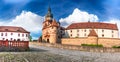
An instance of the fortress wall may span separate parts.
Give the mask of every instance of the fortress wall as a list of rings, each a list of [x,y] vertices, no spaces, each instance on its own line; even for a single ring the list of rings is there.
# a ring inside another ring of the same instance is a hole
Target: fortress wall
[[[89,38],[89,39],[86,37],[86,38],[84,37],[84,38],[62,38],[61,41],[62,44],[66,44],[66,45],[77,45],[80,46],[81,44],[95,44],[96,43],[96,40],[94,38],[93,39]],[[89,40],[89,41],[88,41]]]
[[[104,47],[111,47],[116,46],[120,46],[120,39],[116,39],[108,38],[99,38],[98,40],[98,44],[102,44]]]
[[[87,37],[89,38],[85,37],[87,38],[62,38],[61,41],[62,44],[71,45],[76,45],[80,46],[82,44],[98,44],[96,43],[101,44],[105,47],[111,47],[116,46],[120,46],[120,39],[116,39],[108,38],[98,38],[98,39],[94,37]],[[97,43],[97,41],[98,41],[98,42]]]

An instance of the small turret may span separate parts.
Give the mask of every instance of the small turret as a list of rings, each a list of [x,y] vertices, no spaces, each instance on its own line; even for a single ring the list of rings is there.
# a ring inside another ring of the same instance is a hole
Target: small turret
[[[93,36],[98,37],[98,36],[94,29],[92,29],[89,34],[88,36]]]
[[[88,37],[88,41],[91,42],[93,43],[91,44],[98,44],[98,36],[94,29],[92,29],[89,34]]]
[[[52,26],[58,27],[60,25],[55,21],[57,20],[53,19],[52,24]]]

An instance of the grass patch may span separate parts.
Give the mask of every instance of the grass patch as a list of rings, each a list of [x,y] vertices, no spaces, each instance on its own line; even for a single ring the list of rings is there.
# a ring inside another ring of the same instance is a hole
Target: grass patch
[[[103,47],[103,45],[101,44],[96,45],[98,44],[81,44],[81,46],[85,46],[96,47]]]
[[[120,48],[120,46],[114,46],[111,48]]]

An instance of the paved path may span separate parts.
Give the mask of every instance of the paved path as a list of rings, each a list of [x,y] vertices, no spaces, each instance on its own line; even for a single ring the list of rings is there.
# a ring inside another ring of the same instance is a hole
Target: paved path
[[[49,47],[40,46],[34,45],[30,45],[30,48],[34,51],[43,52],[47,52],[61,55],[70,57],[72,59],[77,60],[81,62],[120,62],[120,53],[102,53],[88,52],[81,51],[69,50],[55,48]]]

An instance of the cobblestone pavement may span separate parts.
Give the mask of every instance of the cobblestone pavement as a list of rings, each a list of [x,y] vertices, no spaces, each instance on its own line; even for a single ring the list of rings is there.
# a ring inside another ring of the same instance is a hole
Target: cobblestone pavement
[[[70,58],[75,61],[80,62],[120,62],[120,53],[103,53],[89,52],[80,51],[70,50],[61,49],[57,48],[47,47],[34,45],[30,45],[31,48],[34,52],[34,50],[38,51],[42,51],[49,52],[49,53],[61,55],[66,56]]]
[[[0,62],[120,62],[120,53],[104,53],[88,52],[80,51],[72,50],[62,49],[49,47],[34,45],[35,44],[30,44],[30,51],[20,52],[0,52]]]

